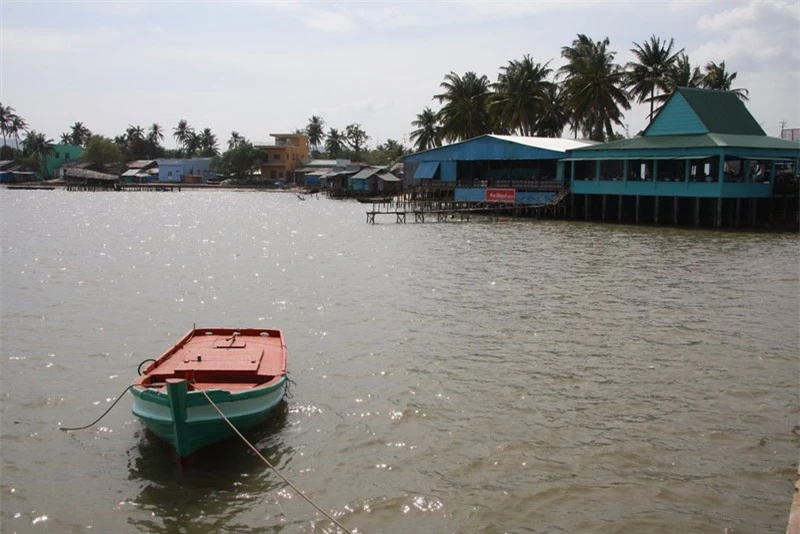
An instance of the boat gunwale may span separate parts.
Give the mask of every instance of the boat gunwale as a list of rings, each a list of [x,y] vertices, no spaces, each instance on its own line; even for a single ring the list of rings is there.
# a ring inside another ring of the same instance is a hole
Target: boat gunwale
[[[287,379],[286,375],[278,377],[277,381],[256,385],[252,388],[235,391],[226,390],[223,383],[218,387],[189,390],[186,395],[187,406],[200,406],[209,404],[203,392],[216,404],[250,399],[270,394],[274,391],[285,386]],[[169,406],[169,397],[166,390],[134,384],[131,390],[132,394],[143,401],[147,401],[162,405]]]

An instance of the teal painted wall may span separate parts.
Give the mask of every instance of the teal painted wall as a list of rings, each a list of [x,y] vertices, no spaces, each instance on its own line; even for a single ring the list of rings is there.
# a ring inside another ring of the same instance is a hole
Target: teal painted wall
[[[81,159],[84,150],[81,146],[57,144],[59,145],[54,145],[54,152],[46,157],[43,163],[42,171],[45,177],[52,177],[56,168],[70,161],[73,161]]]
[[[575,194],[595,194],[655,196],[666,197],[672,196],[683,197],[723,198],[770,198],[772,194],[772,184],[763,183],[677,182],[627,181],[619,181],[577,180],[572,183],[571,191]]]
[[[676,93],[660,113],[656,117],[646,130],[645,136],[668,135],[699,134],[708,133],[708,129],[696,114],[685,99],[680,93]]]

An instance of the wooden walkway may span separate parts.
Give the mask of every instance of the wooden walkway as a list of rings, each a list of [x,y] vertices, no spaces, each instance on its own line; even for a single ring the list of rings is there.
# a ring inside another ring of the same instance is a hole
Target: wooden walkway
[[[375,225],[377,216],[387,216],[394,217],[397,224],[405,224],[412,216],[415,223],[423,223],[429,221],[441,222],[454,221],[458,222],[469,221],[473,216],[477,216],[484,220],[498,220],[501,216],[514,217],[539,217],[555,215],[561,201],[565,195],[560,193],[551,203],[543,205],[529,205],[494,202],[436,201],[418,201],[401,199],[386,203],[374,203],[372,209],[366,212],[366,223]]]

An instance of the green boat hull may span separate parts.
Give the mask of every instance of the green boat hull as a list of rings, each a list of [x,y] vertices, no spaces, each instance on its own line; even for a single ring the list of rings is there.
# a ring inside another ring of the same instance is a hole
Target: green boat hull
[[[173,447],[179,457],[184,458],[205,447],[230,438],[235,435],[226,418],[241,432],[262,425],[284,397],[287,382],[284,378],[267,387],[258,387],[236,392],[210,389],[204,391],[225,416],[224,419],[201,391],[187,391],[188,383],[184,380],[175,380],[168,383],[166,391],[137,387],[131,388],[134,398],[132,412],[158,437]]]

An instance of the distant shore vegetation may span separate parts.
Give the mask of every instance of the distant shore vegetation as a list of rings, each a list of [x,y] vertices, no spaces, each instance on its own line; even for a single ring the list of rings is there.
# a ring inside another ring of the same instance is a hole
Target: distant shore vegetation
[[[296,133],[307,134],[312,157],[326,159],[348,159],[375,165],[388,165],[413,152],[425,150],[491,133],[526,136],[559,137],[565,135],[602,142],[631,136],[624,122],[624,114],[634,103],[648,106],[648,119],[652,120],[676,87],[693,87],[734,92],[741,100],[748,100],[748,89],[733,87],[738,74],[728,70],[725,61],[710,61],[702,67],[693,64],[682,48],[678,49],[673,40],[654,36],[641,43],[632,43],[633,61],[619,65],[609,39],[596,40],[579,33],[571,44],[560,49],[564,65],[554,70],[549,61],[541,62],[526,54],[501,66],[494,83],[488,76],[471,71],[460,74],[453,71],[445,74],[438,93],[431,98],[440,105],[436,111],[427,105],[409,124],[413,127],[408,140],[389,139],[370,148],[370,137],[360,124],[352,123],[340,128],[328,126],[322,117],[314,115]],[[156,122],[147,127],[129,124],[124,132],[112,138],[94,134],[83,122],[75,122],[58,138],[58,143],[84,147],[84,161],[106,167],[143,159],[201,157],[213,157],[213,167],[222,173],[249,177],[261,163],[264,153],[236,131],[231,132],[223,151],[216,134],[209,128],[196,129],[186,120],[181,120],[169,131]],[[41,170],[45,158],[54,151],[56,141],[34,129],[10,106],[0,103],[0,122],[3,144],[0,148],[0,159],[16,161]],[[177,148],[169,149],[163,146],[166,135],[174,139]]]

